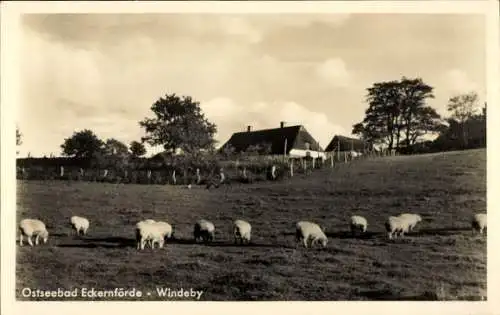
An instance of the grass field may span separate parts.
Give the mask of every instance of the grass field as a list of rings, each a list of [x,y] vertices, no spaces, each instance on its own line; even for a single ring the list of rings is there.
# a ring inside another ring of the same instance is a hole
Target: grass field
[[[167,299],[156,297],[155,287],[204,290],[201,300],[328,300],[475,299],[486,294],[486,237],[473,236],[470,229],[470,218],[473,213],[486,211],[486,150],[465,151],[413,156],[399,156],[356,161],[281,182],[265,182],[249,185],[236,185],[212,190],[196,187],[190,190],[180,186],[123,185],[58,181],[18,181],[18,219],[29,217],[42,219],[47,225],[51,236],[47,244],[35,248],[17,246],[17,297],[22,300],[21,291],[24,287],[44,289],[96,288],[100,289],[133,288],[153,294],[145,299]],[[167,244],[166,249],[137,251],[134,242],[134,223],[146,218],[165,220],[175,225],[177,240]],[[294,247],[294,224],[300,220],[310,220],[325,226],[329,240],[328,249],[308,249]],[[408,238],[388,241],[384,232],[384,222],[387,216],[412,211],[426,218]],[[210,245],[192,244],[192,224],[198,217],[213,221],[217,229],[215,242]],[[231,230],[232,221],[239,218],[248,220],[253,226],[252,244],[245,246],[233,245]],[[365,215],[369,223],[367,236],[355,239],[349,235],[347,221],[351,214]],[[83,215],[91,220],[89,236],[78,238],[70,235],[69,218],[73,215]]]

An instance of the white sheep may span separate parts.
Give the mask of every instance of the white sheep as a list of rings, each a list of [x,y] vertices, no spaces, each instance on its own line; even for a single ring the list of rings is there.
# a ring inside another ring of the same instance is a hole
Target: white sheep
[[[174,231],[172,225],[166,222],[160,221],[156,221],[158,222],[151,223],[157,226],[159,231],[159,236],[161,236],[161,239],[165,241],[165,240],[173,238]],[[151,247],[154,248],[155,243],[158,243],[160,248],[162,248],[164,243],[165,242],[161,242],[161,245],[158,238],[151,240]]]
[[[367,221],[364,217],[356,215],[352,215],[350,219],[350,228],[352,233],[355,233],[356,231],[360,231],[363,233],[365,233],[367,229],[367,225],[368,225]]]
[[[71,225],[72,227],[75,231],[77,235],[80,235],[80,231],[85,236],[89,227],[89,220],[83,217],[77,216],[72,216],[70,220]]]
[[[41,238],[44,244],[48,241],[49,234],[44,223],[42,221],[35,219],[23,219],[19,225],[20,236],[19,243],[20,246],[23,246],[23,236],[26,236],[28,239],[29,246],[33,246],[31,237],[35,236],[35,245],[39,245],[39,239]]]
[[[399,217],[406,221],[408,225],[408,231],[412,231],[416,225],[418,223],[422,221],[422,220],[421,216],[417,214],[405,213],[404,214],[400,214]]]
[[[385,227],[388,234],[389,239],[392,239],[393,235],[397,237],[398,235],[402,237],[405,235],[403,234],[408,232],[408,222],[402,218],[394,216],[390,216],[385,223]]]
[[[305,248],[309,247],[308,246],[308,241],[311,240],[310,246],[313,247],[316,243],[320,242],[324,249],[327,245],[328,240],[324,232],[318,224],[306,221],[301,221],[296,224],[296,239],[297,245],[301,240],[303,243]]]
[[[163,248],[165,242],[165,238],[172,234],[172,228],[169,223],[163,222],[150,222],[142,221],[136,224],[136,233],[137,249],[143,250],[149,241],[152,248],[154,248],[154,244],[157,243],[159,244],[159,248]]]
[[[251,227],[250,223],[247,222],[242,220],[235,220],[234,223],[233,227],[233,231],[235,243],[239,242],[238,241],[238,239],[242,245],[243,243],[244,242],[249,243],[251,238]]]
[[[141,248],[140,247],[141,241],[141,237],[140,230],[142,226],[154,223],[157,221],[151,219],[147,219],[142,221],[141,221],[136,224],[136,233],[137,249]],[[148,244],[152,247],[152,243],[149,239],[145,241],[145,245],[149,245]]]
[[[478,213],[480,214],[475,214],[472,218],[472,229],[473,233],[477,231],[481,234],[483,234],[483,232],[486,228],[487,230],[487,214],[485,213]]]
[[[196,242],[200,239],[204,241],[205,242],[212,242],[214,238],[215,234],[215,227],[213,223],[209,221],[202,219],[195,223],[194,229],[193,233],[195,241]]]

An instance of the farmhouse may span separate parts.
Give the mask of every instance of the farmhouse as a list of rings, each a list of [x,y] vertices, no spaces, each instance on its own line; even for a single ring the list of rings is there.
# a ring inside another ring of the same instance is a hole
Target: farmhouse
[[[363,152],[367,150],[372,150],[373,148],[372,144],[368,142],[359,139],[346,137],[345,136],[335,135],[326,148],[324,152],[341,151],[352,151]]]
[[[252,131],[251,126],[247,126],[247,131],[234,133],[231,137],[220,149],[223,150],[230,148],[236,152],[242,152],[252,150],[253,148],[264,147],[268,150],[258,152],[264,155],[281,155],[285,154],[290,157],[294,158],[309,157],[325,159],[325,155],[324,151],[317,142],[302,125],[288,126],[284,126],[284,122],[281,122],[279,128],[267,129]]]

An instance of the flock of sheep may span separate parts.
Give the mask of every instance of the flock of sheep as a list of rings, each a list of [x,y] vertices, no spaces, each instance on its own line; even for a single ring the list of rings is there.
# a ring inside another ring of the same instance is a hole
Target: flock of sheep
[[[148,245],[154,249],[157,243],[159,248],[163,248],[166,240],[174,238],[174,228],[166,222],[149,219],[138,222],[135,227],[137,249],[142,250]],[[327,246],[328,240],[324,229],[315,223],[307,221],[299,221],[295,227],[296,233],[295,233],[297,245],[301,241],[306,249],[308,247],[313,247],[318,244],[324,248]],[[421,215],[416,214],[405,213],[398,216],[390,216],[385,223],[385,228],[389,239],[403,237],[405,233],[412,231],[417,224],[422,221]],[[48,241],[49,234],[44,223],[36,219],[23,219],[19,225],[20,236],[19,245],[23,247],[23,238],[26,237],[30,246],[33,246],[32,238],[35,237],[35,245],[39,245],[40,239],[45,243]],[[213,241],[215,236],[215,225],[211,222],[203,219],[197,221],[194,226],[193,234],[195,242],[202,241],[206,243]],[[242,244],[250,242],[252,229],[250,223],[242,220],[236,220],[233,224],[233,230],[234,242]],[[70,220],[71,227],[77,235],[86,235],[90,225],[89,220],[83,217],[77,216],[73,216]],[[365,233],[367,230],[368,222],[364,217],[355,215],[350,218],[349,224],[352,233]],[[480,213],[473,216],[471,222],[473,232],[479,232],[481,235],[487,227],[487,218],[486,213]]]

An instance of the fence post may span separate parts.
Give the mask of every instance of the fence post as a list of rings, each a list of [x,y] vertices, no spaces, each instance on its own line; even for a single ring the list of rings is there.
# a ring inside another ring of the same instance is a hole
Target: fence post
[[[107,177],[108,171],[106,168],[104,171],[103,177]]]
[[[62,166],[60,166],[60,177],[63,177],[64,175],[64,167]]]
[[[176,183],[176,172],[174,168],[172,175],[172,179],[174,186]]]
[[[293,171],[294,164],[293,159],[290,159],[290,177],[293,177],[293,173],[294,169]]]
[[[284,145],[283,161],[285,161],[286,157],[287,147],[287,138],[285,138]]]
[[[315,169],[315,158],[313,158],[312,161],[312,169]]]
[[[340,163],[340,139],[338,139],[337,155],[337,159]]]
[[[196,170],[196,174],[197,182],[195,183],[200,184],[201,180],[200,171],[198,167]]]
[[[223,168],[221,168],[220,171],[220,183],[223,183],[225,179],[225,174],[224,176]]]

